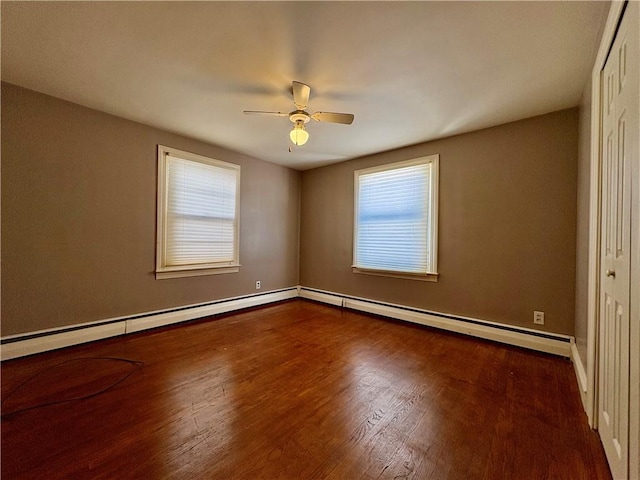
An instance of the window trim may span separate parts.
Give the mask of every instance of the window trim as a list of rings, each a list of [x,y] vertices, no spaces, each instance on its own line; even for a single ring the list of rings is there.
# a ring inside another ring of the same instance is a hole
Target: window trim
[[[158,144],[158,174],[157,197],[156,261],[155,279],[163,279],[233,273],[238,272],[240,267],[239,258],[240,193],[240,179],[241,167],[237,165]],[[167,266],[165,251],[168,177],[167,172],[167,159],[169,155],[186,160],[236,171],[236,194],[234,228],[234,257],[232,261],[200,264],[171,266]]]
[[[439,275],[437,267],[438,255],[438,210],[439,188],[439,153],[414,159],[386,164],[354,171],[354,212],[353,223],[354,227],[353,244],[353,254],[352,273],[363,274],[396,278],[437,282]],[[432,260],[428,271],[424,273],[406,272],[364,268],[356,265],[357,251],[358,227],[359,179],[361,175],[431,163],[430,215],[431,221],[431,234],[428,240]]]

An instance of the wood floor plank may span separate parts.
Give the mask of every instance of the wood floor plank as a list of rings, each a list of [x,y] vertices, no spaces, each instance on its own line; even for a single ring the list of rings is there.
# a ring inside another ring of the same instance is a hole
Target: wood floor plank
[[[295,300],[229,315],[106,340],[2,363],[1,479],[245,479],[250,480],[355,479],[611,479],[597,434],[588,428],[571,364],[564,359],[301,300]],[[31,406],[84,396],[88,398],[12,413]],[[135,365],[106,357],[142,362],[140,369]],[[111,389],[95,394],[119,380],[123,380]]]

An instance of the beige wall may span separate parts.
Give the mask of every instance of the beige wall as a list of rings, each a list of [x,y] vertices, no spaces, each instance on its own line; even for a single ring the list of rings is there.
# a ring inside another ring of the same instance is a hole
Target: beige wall
[[[303,172],[302,179],[300,283],[305,286],[443,312],[533,328],[533,310],[546,312],[546,325],[541,329],[566,334],[574,334],[576,261],[576,199],[578,132],[578,110],[574,108],[475,132]],[[353,170],[436,153],[440,155],[439,283],[433,283],[355,274],[351,272],[353,231]]]
[[[592,81],[590,77],[585,86],[579,109],[579,132],[578,155],[577,200],[576,262],[575,335],[577,348],[584,366],[586,367],[587,363],[588,323],[588,271],[589,257],[588,253],[589,241],[590,165],[591,143],[591,105]]]
[[[262,280],[262,292],[298,284],[298,232],[300,173],[289,169],[63,101],[2,83],[2,336],[185,305],[257,292],[254,281]],[[242,165],[241,190],[240,273],[165,280],[154,279],[155,256],[157,143]]]
[[[299,275],[301,285],[439,311],[534,328],[533,309],[546,311],[546,331],[574,334],[576,287],[576,216],[578,129],[578,109],[572,109],[459,136],[366,157],[302,173],[7,84],[2,84],[2,336],[254,293],[254,280],[261,280],[264,291],[297,285]],[[156,144],[162,144],[242,165],[240,274],[165,280],[155,279]],[[440,153],[439,283],[432,283],[352,274],[353,170],[434,153]],[[301,223],[300,259],[298,255],[298,218]],[[301,192],[302,210],[297,211]]]

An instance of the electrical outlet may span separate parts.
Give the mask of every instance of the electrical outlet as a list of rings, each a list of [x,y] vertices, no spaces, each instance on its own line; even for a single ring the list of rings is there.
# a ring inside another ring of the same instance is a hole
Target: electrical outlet
[[[256,281],[255,286],[255,287],[257,290],[261,288],[261,281]]]
[[[534,324],[537,324],[544,325],[544,312],[540,311],[534,311]]]

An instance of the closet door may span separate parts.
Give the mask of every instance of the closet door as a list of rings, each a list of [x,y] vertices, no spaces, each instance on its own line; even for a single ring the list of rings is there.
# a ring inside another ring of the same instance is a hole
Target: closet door
[[[614,478],[623,479],[629,477],[629,413],[630,331],[631,211],[631,167],[632,155],[637,155],[639,142],[638,105],[638,2],[629,2],[602,74],[602,152],[601,257],[600,261],[601,275],[600,318],[598,413],[600,435]]]

